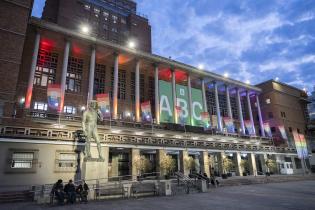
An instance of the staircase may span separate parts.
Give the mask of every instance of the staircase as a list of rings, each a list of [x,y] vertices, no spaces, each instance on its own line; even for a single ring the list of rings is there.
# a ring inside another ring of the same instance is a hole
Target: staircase
[[[4,192],[0,192],[0,203],[5,203],[22,202],[33,201],[34,195],[34,193],[33,192],[29,190],[24,190],[26,191],[16,191]]]

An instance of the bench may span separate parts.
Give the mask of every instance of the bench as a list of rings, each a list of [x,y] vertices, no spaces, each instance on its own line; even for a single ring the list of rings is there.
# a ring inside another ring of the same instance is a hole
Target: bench
[[[118,195],[124,198],[125,196],[125,190],[123,186],[121,185],[103,185],[105,186],[100,186],[97,188],[95,188],[95,199],[99,199],[102,196],[118,196]]]
[[[133,196],[138,197],[138,194],[145,193],[153,193],[154,195],[158,195],[158,189],[155,183],[134,183],[133,185],[132,183],[132,187],[131,189]]]

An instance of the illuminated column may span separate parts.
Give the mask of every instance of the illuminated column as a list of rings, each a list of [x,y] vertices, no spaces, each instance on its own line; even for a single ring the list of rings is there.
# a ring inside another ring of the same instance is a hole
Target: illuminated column
[[[65,91],[66,87],[66,78],[67,74],[68,62],[70,46],[70,43],[67,39],[66,42],[64,50],[63,63],[62,67],[61,84],[61,100],[59,108],[59,112],[62,112],[64,104]]]
[[[203,104],[204,108],[204,112],[208,112],[207,106],[206,91],[205,84],[205,80],[203,79],[201,80],[202,90]]]
[[[175,71],[173,68],[171,71],[172,88],[173,106],[173,110],[174,122],[177,123],[177,118],[176,105],[177,107],[176,100],[177,102],[176,97],[176,78]]]
[[[29,77],[28,82],[26,97],[25,104],[25,108],[28,109],[30,108],[32,96],[33,87],[33,83],[36,69],[38,55],[40,40],[40,34],[37,32],[36,34],[34,48],[32,56],[32,60]]]
[[[158,65],[156,65],[154,66],[155,82],[155,112],[156,124],[160,124],[160,111],[159,107],[160,109],[159,96],[159,72]]]
[[[242,134],[245,135],[245,129],[243,117],[242,108],[241,104],[240,93],[239,88],[236,88],[237,103],[238,107],[238,112],[240,125]]]
[[[248,106],[248,110],[251,123],[253,131],[253,134],[256,135],[256,133],[254,123],[252,111],[250,99],[250,93],[247,89],[246,94]]]
[[[90,61],[89,83],[88,101],[88,102],[92,100],[93,100],[93,95],[94,81],[95,65],[95,57],[96,51],[94,46],[92,49]]]
[[[217,84],[216,82],[212,83],[214,84],[215,96],[216,109],[217,117],[217,118],[218,129],[221,133],[222,131],[221,116],[219,102],[218,89]]]
[[[140,122],[141,121],[140,112],[140,61],[138,60],[136,61],[135,76],[135,112],[136,122]]]
[[[243,176],[243,173],[241,165],[241,153],[239,152],[237,152],[235,153],[236,157],[236,175],[239,176]]]
[[[254,153],[250,153],[249,156],[249,161],[250,171],[251,175],[257,176],[257,172],[256,161],[255,155]]]
[[[113,119],[117,119],[118,102],[118,63],[119,55],[118,53],[114,53],[114,75],[113,92],[113,110],[112,117]]]
[[[256,101],[258,113],[260,127],[261,133],[262,136],[265,137],[265,133],[264,129],[262,116],[261,111],[260,105],[259,98],[258,94],[256,94]]]
[[[228,85],[225,86],[226,94],[227,105],[228,117],[230,117],[232,119],[233,118],[231,106],[230,100],[229,87]]]
[[[137,180],[137,176],[139,175],[139,172],[134,163],[137,162],[141,161],[139,160],[140,156],[140,149],[134,148],[130,149],[133,151],[131,151],[132,159],[131,157],[132,161],[131,159],[132,167],[131,166],[132,170],[132,180],[135,181]]]
[[[189,107],[189,116],[191,116],[190,119],[191,122],[190,123],[191,125],[195,125],[193,123],[192,110],[193,106],[192,108],[192,100],[191,85],[191,78],[189,73],[187,76],[188,89],[188,93]]]
[[[201,154],[201,169],[202,173],[206,173],[209,178],[210,176],[210,171],[209,160],[209,156],[208,151],[203,151],[199,154]]]

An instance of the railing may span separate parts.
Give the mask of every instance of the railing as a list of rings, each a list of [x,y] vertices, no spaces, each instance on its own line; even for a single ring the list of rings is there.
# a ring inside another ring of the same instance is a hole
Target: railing
[[[278,147],[267,145],[258,145],[249,141],[247,144],[238,142],[234,143],[234,140],[239,140],[236,138],[231,138],[226,140],[226,142],[217,142],[223,139],[218,136],[213,136],[211,141],[201,137],[196,140],[183,137],[182,138],[158,137],[153,134],[151,135],[136,135],[130,134],[102,133],[100,129],[99,135],[101,142],[112,144],[122,144],[145,145],[155,146],[174,147],[194,148],[205,149],[230,150],[237,151],[253,151],[276,152],[283,153],[290,152],[295,153],[296,149],[285,147]],[[69,128],[38,128],[28,127],[6,126],[2,126],[0,129],[0,137],[19,137],[37,139],[59,140],[70,141],[85,141],[79,138],[80,134],[80,130],[75,130],[75,127]]]

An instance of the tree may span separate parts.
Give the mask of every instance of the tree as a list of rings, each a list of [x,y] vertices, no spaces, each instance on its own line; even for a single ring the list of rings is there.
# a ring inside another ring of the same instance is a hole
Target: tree
[[[190,171],[194,169],[196,165],[195,162],[194,158],[190,156],[186,156],[184,159],[184,163],[185,167],[186,168]]]
[[[245,159],[242,159],[240,163],[241,168],[243,173],[246,173],[249,169],[250,165],[249,167],[249,161]]]
[[[265,163],[267,168],[268,172],[272,171],[273,173],[276,169],[276,161],[272,159],[268,158]]]
[[[160,163],[160,168],[165,171],[166,175],[168,175],[175,169],[176,165],[175,160],[169,155],[164,154],[161,158]]]
[[[148,159],[147,160],[145,156],[141,155],[142,156],[136,156],[133,162],[133,167],[134,165],[137,170],[138,174],[139,175],[146,172],[146,171],[150,170],[151,166],[151,164],[149,160]]]
[[[230,159],[226,157],[224,157],[222,161],[223,173],[226,174],[232,169],[234,165],[231,159]]]

